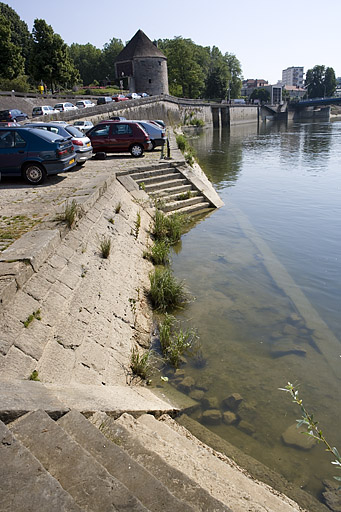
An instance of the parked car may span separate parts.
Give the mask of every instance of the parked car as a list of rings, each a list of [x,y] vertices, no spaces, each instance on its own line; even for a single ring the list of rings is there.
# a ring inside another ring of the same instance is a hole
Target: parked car
[[[76,128],[80,130],[84,133],[85,133],[94,126],[92,122],[90,121],[82,120],[78,120],[80,121],[75,121],[73,124],[73,126],[78,127]]]
[[[21,110],[15,109],[9,109],[7,110],[1,110],[0,113],[0,121],[8,121],[12,122],[21,121],[29,118],[29,117],[25,112],[24,114]]]
[[[0,121],[0,126],[20,126],[20,123],[7,121]]]
[[[32,117],[35,117],[45,115],[58,114],[59,112],[60,111],[56,109],[51,106],[36,106],[38,107],[34,107],[32,111]]]
[[[110,97],[99,97],[97,100],[97,105],[100,105],[112,102],[114,100]]]
[[[136,120],[136,121],[148,134],[150,138],[152,145],[151,151],[152,150],[158,146],[162,146],[165,144],[166,140],[166,133],[164,129],[159,125],[159,126],[148,121],[142,120]]]
[[[113,116],[109,118],[111,119],[109,120],[120,121],[125,121],[126,119],[125,117],[121,116]]]
[[[131,99],[139,99],[142,97],[139,94],[135,93],[128,93],[126,96],[126,98]]]
[[[149,97],[149,94],[148,94],[144,92],[140,93],[137,94],[142,98]]]
[[[123,101],[127,101],[128,99],[127,97],[121,94],[117,94],[119,95],[115,95],[111,98],[116,102]]]
[[[73,126],[66,123],[56,123],[52,122],[46,123],[40,122],[42,123],[29,123],[24,126],[27,127],[31,127],[57,134],[65,138],[69,138],[72,142],[76,153],[76,158],[77,164],[82,165],[89,159],[93,156],[93,152],[90,140],[82,131]]]
[[[162,120],[150,120],[148,121],[154,124],[158,124],[157,125],[162,127],[164,130],[166,127],[166,125],[164,121]]]
[[[51,175],[66,171],[72,168],[76,163],[76,156],[71,139],[63,137],[57,134],[37,129],[20,126],[13,127],[0,127],[0,174],[3,176],[22,176],[29,184],[38,185],[44,181],[47,175]]]
[[[78,110],[78,107],[77,107],[73,104],[69,102],[65,102],[63,103],[58,103],[53,107],[56,109],[61,112],[67,111]]]
[[[91,141],[94,153],[102,153],[103,157],[107,153],[130,152],[133,157],[142,157],[144,150],[150,150],[152,146],[150,139],[147,133],[137,122],[127,121],[116,121],[108,120],[101,122],[91,129],[87,134]]]
[[[87,108],[95,106],[95,102],[94,104],[91,100],[80,100],[76,102],[77,109],[78,108]]]

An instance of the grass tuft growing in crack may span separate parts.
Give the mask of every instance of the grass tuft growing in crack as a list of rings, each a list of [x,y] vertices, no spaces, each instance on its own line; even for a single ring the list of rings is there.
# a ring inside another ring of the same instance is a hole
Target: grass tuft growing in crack
[[[187,303],[189,302],[189,298],[188,294],[184,289],[184,283],[176,279],[169,268],[157,268],[149,274],[150,284],[150,288],[149,295],[153,308],[161,312],[165,312],[183,307]]]

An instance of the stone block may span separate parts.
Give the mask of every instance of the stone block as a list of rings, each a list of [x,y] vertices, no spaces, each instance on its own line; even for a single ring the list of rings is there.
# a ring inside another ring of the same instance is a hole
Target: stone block
[[[282,439],[286,445],[293,446],[300,449],[305,450],[310,450],[316,443],[314,438],[305,434],[307,431],[306,427],[303,425],[297,429],[297,423],[295,423],[286,429],[286,430],[282,435]]]
[[[225,398],[222,402],[223,407],[232,411],[237,411],[239,406],[242,402],[243,401],[243,397],[238,393],[234,393],[229,396]]]
[[[40,230],[27,232],[20,238],[13,243],[10,247],[3,251],[0,257],[0,261],[6,262],[7,261],[15,261],[26,260],[30,262],[34,270],[37,271],[46,260],[52,253],[60,243],[60,234],[59,230]]]
[[[220,424],[222,420],[222,416],[220,410],[216,409],[209,409],[205,411],[204,411],[201,417],[201,421],[205,424],[212,425],[216,425]]]
[[[3,307],[9,304],[13,301],[17,291],[17,283],[14,277],[7,277],[5,278],[0,278],[0,303]]]

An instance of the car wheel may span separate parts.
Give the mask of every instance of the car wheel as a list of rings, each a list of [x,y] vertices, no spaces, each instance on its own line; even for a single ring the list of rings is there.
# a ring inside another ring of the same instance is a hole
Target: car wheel
[[[97,152],[95,155],[96,159],[103,160],[106,158],[107,154],[104,152]]]
[[[153,151],[155,149],[156,145],[155,141],[153,140],[151,140],[152,147],[150,151]]]
[[[46,175],[45,169],[39,164],[37,163],[31,163],[25,165],[22,172],[24,179],[30,184],[34,185],[38,185],[44,182]]]
[[[133,157],[141,157],[143,154],[143,147],[139,144],[133,144],[130,148],[130,152]]]

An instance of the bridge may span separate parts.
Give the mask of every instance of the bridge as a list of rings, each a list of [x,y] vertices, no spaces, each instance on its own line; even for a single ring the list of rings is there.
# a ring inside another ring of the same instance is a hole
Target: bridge
[[[300,101],[295,103],[291,103],[290,106],[294,108],[303,108],[319,106],[326,106],[334,104],[341,104],[341,97],[326,97],[322,98],[315,98],[303,100]]]

